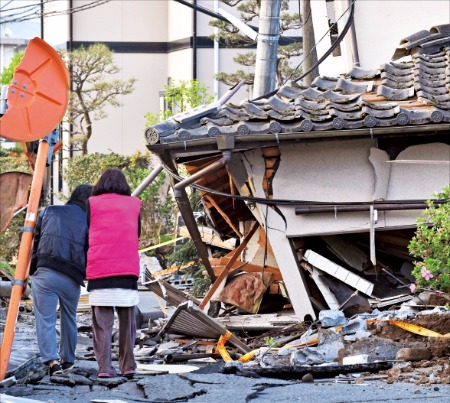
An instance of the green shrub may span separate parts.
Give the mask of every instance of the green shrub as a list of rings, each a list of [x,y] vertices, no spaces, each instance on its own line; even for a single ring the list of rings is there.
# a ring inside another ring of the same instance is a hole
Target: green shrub
[[[446,293],[450,293],[450,186],[447,186],[439,193],[435,195],[437,199],[445,201],[443,204],[437,204],[430,200],[427,201],[428,208],[424,211],[424,216],[417,219],[417,229],[413,238],[410,242],[408,249],[411,255],[418,259],[413,270],[413,274],[416,279],[416,283],[410,286],[412,292],[423,289]]]

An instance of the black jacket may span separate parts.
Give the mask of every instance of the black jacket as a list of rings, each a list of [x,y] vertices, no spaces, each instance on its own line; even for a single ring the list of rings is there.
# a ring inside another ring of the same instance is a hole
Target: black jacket
[[[44,266],[55,270],[71,277],[78,283],[84,286],[83,282],[86,272],[86,248],[85,248],[88,228],[85,209],[76,204],[69,203],[61,206],[49,206],[42,210],[38,217],[35,228],[35,232],[32,256],[30,268],[30,275],[34,274],[38,268]]]

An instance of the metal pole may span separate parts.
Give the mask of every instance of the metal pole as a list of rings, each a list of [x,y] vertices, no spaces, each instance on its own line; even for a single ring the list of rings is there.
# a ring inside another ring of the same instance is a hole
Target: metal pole
[[[281,5],[281,0],[261,0],[260,11],[260,24],[257,44],[257,48],[253,97],[253,99],[270,92],[275,89],[275,83],[277,63],[277,53],[279,37],[279,29]]]
[[[141,183],[137,188],[133,191],[132,196],[139,196],[150,184],[159,174],[163,169],[163,166],[159,163],[153,170]]]
[[[16,267],[14,279],[12,282],[11,298],[9,303],[7,316],[3,334],[3,338],[0,353],[0,380],[4,379],[7,372],[14,336],[20,303],[25,285],[25,281],[28,276],[28,270],[35,226],[38,213],[38,207],[43,184],[49,147],[49,143],[44,140],[39,143],[39,145],[30,193],[27,212],[24,224],[22,236],[18,254],[18,261]]]

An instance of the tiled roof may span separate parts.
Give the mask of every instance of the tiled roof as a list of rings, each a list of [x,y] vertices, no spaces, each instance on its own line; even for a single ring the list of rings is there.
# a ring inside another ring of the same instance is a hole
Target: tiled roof
[[[194,109],[190,114],[190,118],[176,116],[147,130],[146,134],[148,145],[170,143],[212,137],[222,134],[245,135],[251,134],[286,133],[337,130],[395,126],[417,125],[450,122],[450,25],[433,26],[429,31],[421,31],[401,41],[393,56],[393,60],[403,59],[383,64],[378,69],[367,70],[356,67],[346,75],[337,77],[317,77],[309,88],[293,83],[285,85],[269,98],[257,101],[244,100],[238,106],[229,102],[219,108],[202,109],[196,117]]]

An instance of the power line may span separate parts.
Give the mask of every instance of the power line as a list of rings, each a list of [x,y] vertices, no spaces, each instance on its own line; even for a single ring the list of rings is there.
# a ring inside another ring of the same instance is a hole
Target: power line
[[[60,15],[64,15],[73,14],[78,12],[83,11],[109,3],[112,0],[94,0],[89,3],[78,6],[71,9],[60,10],[50,11],[41,12],[40,9],[35,11],[36,6],[40,6],[40,4],[31,5],[27,8],[33,7],[33,9],[29,9],[23,12],[15,13],[9,15],[0,20],[0,25],[8,23],[21,22],[29,20],[34,19],[45,17],[50,17]],[[45,6],[58,0],[45,0],[44,5]],[[17,10],[20,8],[28,7],[26,6],[13,8]],[[29,13],[26,15],[21,15],[27,12]],[[5,11],[10,11],[14,9],[5,10]]]
[[[0,6],[0,10],[2,10],[11,3],[12,3],[13,0],[10,0],[10,1],[6,3],[6,4],[1,7]]]
[[[40,5],[40,3],[34,2],[36,3],[32,3],[25,5],[14,7],[4,10],[5,8],[6,7],[14,1],[16,0],[10,0],[10,1],[1,7],[0,10],[3,10],[3,12],[8,12],[16,10],[29,8],[34,7],[38,5]]]

